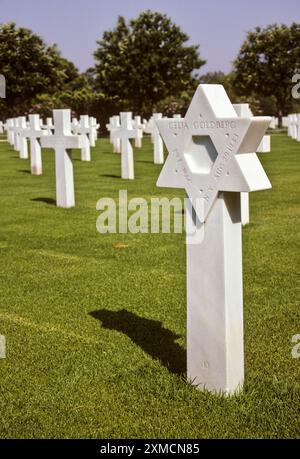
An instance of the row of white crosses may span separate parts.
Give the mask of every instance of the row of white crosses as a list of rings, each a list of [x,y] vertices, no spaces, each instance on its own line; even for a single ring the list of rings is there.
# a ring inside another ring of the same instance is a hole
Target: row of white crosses
[[[121,112],[120,116],[116,115],[109,118],[109,122],[106,126],[110,134],[110,141],[113,145],[114,152],[121,153],[121,177],[124,179],[134,179],[134,158],[133,151],[130,139],[135,139],[135,146],[139,148],[142,146],[143,131],[150,133],[154,144],[154,164],[163,164],[164,160],[163,145],[162,139],[156,124],[156,121],[162,118],[162,114],[158,113],[154,114],[148,123],[142,123],[140,115],[132,119],[132,112]]]
[[[133,128],[132,116],[132,112],[120,112],[120,122],[119,127],[115,125],[111,131],[111,138],[113,143],[117,139],[119,140],[121,148],[121,177],[124,179],[134,179],[134,162],[133,151],[130,139],[136,139],[138,136],[138,128]]]
[[[300,141],[300,114],[290,114],[289,113],[287,122],[288,132],[288,136],[289,136],[293,139]]]
[[[113,144],[113,151],[116,153],[121,153],[121,137],[117,137],[117,133],[121,130],[120,117],[118,114],[109,118],[109,122],[106,127],[110,134],[110,143]],[[142,141],[143,137],[144,125],[141,121],[141,116],[135,116],[131,121],[131,127],[137,130],[137,134],[135,138],[135,148],[142,148]],[[127,112],[131,117],[131,112]]]
[[[187,264],[187,374],[192,383],[201,388],[231,394],[242,388],[244,376],[243,322],[242,265],[241,209],[239,193],[268,189],[271,185],[255,153],[271,120],[269,117],[238,116],[222,85],[199,85],[196,91],[185,117],[176,122],[172,119],[161,119],[156,122],[169,153],[157,183],[158,186],[180,188],[185,189],[189,203],[186,210],[187,230],[186,236]]]
[[[30,157],[31,173],[35,175],[42,175],[42,166],[41,147],[52,148],[55,150],[56,190],[56,198],[57,206],[66,208],[75,206],[75,200],[73,170],[71,155],[71,148],[81,148],[81,159],[84,161],[90,161],[90,146],[94,146],[97,138],[97,130],[99,126],[95,118],[84,115],[80,116],[80,122],[74,122],[73,127],[75,133],[72,132],[71,119],[71,114],[70,110],[53,110],[54,121],[54,125],[51,118],[48,118],[45,126],[40,119],[39,115],[29,115],[29,121],[27,126],[26,117],[20,117],[7,120],[6,125],[8,142],[14,146],[15,150],[20,151],[20,159],[28,159],[27,139],[30,139]]]
[[[113,152],[116,153],[121,153],[121,145],[120,138],[115,135],[114,135],[116,130],[117,132],[120,128],[120,115],[116,115],[109,118],[109,122],[106,126],[110,134],[110,142],[113,146]]]
[[[156,122],[162,118],[162,113],[154,113],[147,123],[147,121],[141,122],[141,116],[135,116],[133,120],[131,112],[121,112],[120,116],[116,115],[109,118],[109,122],[106,126],[110,134],[110,141],[113,145],[114,152],[121,153],[121,177],[124,179],[134,179],[134,158],[132,146],[129,139],[135,139],[135,146],[139,148],[142,144],[143,131],[146,133],[151,135],[151,140],[153,144],[153,163],[159,165],[164,163],[164,157],[163,142]],[[174,114],[173,119],[180,119],[182,115]]]
[[[156,124],[156,121],[162,118],[162,114],[155,112],[148,122],[141,122],[141,116],[136,116],[132,120],[132,112],[121,112],[120,116],[116,115],[109,118],[109,122],[106,126],[110,134],[110,141],[113,145],[114,152],[121,153],[121,177],[124,179],[134,179],[134,159],[132,146],[129,139],[135,139],[135,147],[141,148],[142,144],[143,132],[151,134],[151,138],[154,145],[154,164],[163,164],[164,160],[163,145],[162,139]]]

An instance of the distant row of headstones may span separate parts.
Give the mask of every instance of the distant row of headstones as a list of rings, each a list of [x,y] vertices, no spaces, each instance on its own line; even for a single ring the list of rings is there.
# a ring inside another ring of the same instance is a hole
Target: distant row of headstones
[[[79,121],[75,118],[71,119],[71,110],[53,110],[54,123],[52,118],[47,118],[45,123],[41,120],[40,116],[35,114],[29,115],[28,122],[25,116],[9,119],[0,124],[0,133],[4,128],[7,133],[7,140],[20,154],[20,159],[28,159],[28,153],[27,138],[30,142],[30,153],[31,173],[37,175],[42,174],[42,164],[41,147],[51,148],[55,149],[56,179],[56,198],[57,206],[69,208],[75,206],[75,200],[73,168],[70,152],[71,148],[81,148],[81,161],[91,161],[91,147],[96,146],[97,131],[100,126],[95,118],[87,115],[81,115]],[[109,132],[110,139],[115,153],[121,153],[121,179],[134,179],[134,158],[132,146],[130,139],[135,139],[135,148],[142,148],[143,134],[150,134],[153,145],[153,164],[164,164],[163,142],[156,122],[164,117],[159,113],[154,113],[148,121],[138,116],[132,117],[132,112],[121,112],[120,115],[111,116],[106,127]],[[249,193],[241,193],[242,209],[242,222],[244,226],[249,223]],[[238,116],[246,118],[253,116],[249,104],[232,104]],[[256,152],[270,152],[270,136],[265,134]],[[278,121],[274,116],[271,120],[270,127],[276,128]],[[179,122],[184,119],[178,113],[172,116]],[[288,122],[293,115],[289,115]]]
[[[132,112],[121,112],[120,115],[116,115],[109,118],[109,122],[106,127],[110,134],[110,141],[113,146],[113,151],[116,153],[121,153],[121,177],[124,179],[134,179],[134,162],[133,151],[130,139],[135,139],[135,148],[141,148],[142,146],[143,134],[150,134],[153,145],[153,160],[154,164],[163,164],[164,162],[163,143],[156,124],[156,121],[162,118],[162,113],[154,113],[148,121],[144,119],[142,123],[141,116],[136,116],[132,118]],[[181,115],[174,115],[175,118]]]
[[[81,115],[79,121],[75,118],[71,119],[71,110],[53,110],[53,118],[47,118],[45,124],[38,114],[30,114],[27,121],[25,116],[7,119],[5,123],[1,122],[0,127],[0,133],[5,130],[7,134],[7,140],[19,153],[20,159],[30,159],[31,173],[35,175],[42,175],[42,147],[55,149],[56,191],[56,198],[57,206],[66,208],[75,206],[75,199],[73,169],[71,154],[73,148],[81,149],[81,161],[91,161],[91,147],[96,147],[97,131],[100,125],[95,118],[87,115]],[[121,153],[121,178],[126,179],[134,179],[134,163],[133,152],[130,139],[135,139],[135,147],[142,148],[143,133],[150,134],[154,147],[154,164],[164,164],[163,143],[156,124],[156,120],[161,119],[163,114],[157,113],[153,114],[149,121],[145,120],[141,121],[141,117],[136,115],[133,120],[131,112],[123,112],[110,118],[107,126],[114,152]],[[27,139],[31,147],[29,156]],[[175,118],[181,116],[174,114]]]
[[[54,124],[51,118],[47,118],[45,125],[38,114],[30,114],[28,122],[24,116],[7,119],[3,127],[7,133],[7,140],[19,154],[21,159],[29,159],[27,139],[30,144],[30,161],[31,173],[35,175],[42,175],[42,162],[41,147],[52,148],[55,150],[56,191],[56,198],[57,206],[64,207],[71,207],[75,205],[74,181],[73,176],[73,167],[71,157],[71,148],[81,148],[81,159],[84,161],[90,161],[90,148],[95,145],[97,137],[97,130],[99,126],[95,118],[84,115],[81,116],[79,121],[75,118],[71,123],[71,114],[70,110],[53,110]]]
[[[289,114],[285,121],[286,126],[288,129],[288,136],[289,136],[293,139],[300,141],[300,115],[299,113],[297,114]]]

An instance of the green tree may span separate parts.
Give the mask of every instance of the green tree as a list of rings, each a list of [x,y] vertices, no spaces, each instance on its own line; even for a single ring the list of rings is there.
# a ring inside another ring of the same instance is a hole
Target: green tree
[[[49,94],[53,94],[59,90],[72,89],[72,85],[76,84],[80,85],[80,77],[76,68],[73,64],[66,59],[62,58],[56,46],[47,46],[39,36],[35,34],[30,30],[25,28],[17,28],[14,22],[0,25],[0,73],[4,75],[6,79],[6,99],[1,100],[1,115],[5,117],[21,114],[28,112],[39,96],[45,93]]]
[[[196,85],[196,76],[194,72],[206,62],[199,58],[198,46],[187,46],[186,43],[189,38],[184,32],[165,15],[157,12],[145,11],[137,19],[133,19],[127,24],[123,17],[119,17],[116,28],[113,30],[104,32],[102,39],[97,41],[98,47],[94,54],[96,62],[95,71],[95,85],[98,90],[112,97],[117,97],[123,101],[123,108],[131,110],[144,116],[150,115],[154,106],[166,98],[179,96],[185,91]]]
[[[238,56],[234,63],[235,78],[234,83],[234,87],[238,94],[260,100],[261,106],[264,110],[269,110],[269,115],[275,115],[279,117],[280,121],[282,116],[288,114],[292,109],[295,102],[292,97],[291,91],[292,87],[292,77],[295,72],[300,66],[300,24],[293,23],[290,27],[283,25],[271,25],[264,29],[258,27],[253,31],[249,32],[246,39],[241,48]]]

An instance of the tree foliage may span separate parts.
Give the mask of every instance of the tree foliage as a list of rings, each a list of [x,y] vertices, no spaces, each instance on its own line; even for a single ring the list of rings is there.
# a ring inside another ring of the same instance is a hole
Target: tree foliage
[[[54,94],[56,91],[68,88],[76,87],[76,82],[80,78],[77,70],[73,63],[61,57],[57,47],[55,45],[51,46],[47,46],[39,36],[35,34],[30,30],[25,28],[17,28],[14,23],[10,23],[0,25],[0,73],[4,75],[6,79],[6,99],[1,101],[1,108],[4,116],[12,116],[27,112],[30,107],[37,99],[41,94]]]
[[[271,25],[264,29],[258,27],[253,31],[249,32],[246,39],[241,48],[238,56],[234,63],[235,78],[234,83],[235,90],[241,95],[260,99],[262,111],[267,109],[270,112],[264,114],[276,115],[280,117],[289,113],[292,109],[295,101],[292,97],[291,91],[292,85],[292,77],[295,72],[300,66],[300,24],[293,23],[290,27],[283,25]]]
[[[151,114],[153,107],[166,98],[179,96],[184,92],[195,86],[196,82],[194,71],[200,68],[205,62],[199,57],[198,46],[187,46],[188,36],[164,14],[149,11],[145,11],[137,19],[133,19],[127,24],[123,17],[119,17],[116,28],[110,31],[106,31],[98,42],[98,47],[94,54],[96,62],[95,71],[95,85],[98,90],[112,97],[117,97],[123,101],[123,107],[144,115]]]

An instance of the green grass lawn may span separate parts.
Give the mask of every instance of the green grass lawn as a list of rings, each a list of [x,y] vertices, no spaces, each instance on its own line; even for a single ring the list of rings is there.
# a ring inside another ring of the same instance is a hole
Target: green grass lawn
[[[229,398],[198,391],[185,381],[185,246],[183,234],[99,234],[96,230],[96,201],[102,197],[117,197],[119,188],[127,188],[129,197],[184,196],[180,190],[157,189],[155,184],[161,167],[152,164],[152,147],[147,137],[141,151],[135,150],[136,179],[131,181],[120,180],[120,156],[114,153],[107,139],[99,140],[90,163],[79,162],[79,151],[74,152],[76,208],[66,210],[55,207],[54,153],[43,149],[43,176],[30,176],[28,160],[20,160],[17,153],[5,142],[0,142],[0,252],[0,287],[1,291],[0,334],[7,336],[7,358],[0,361],[0,436],[12,438],[62,437],[133,438],[299,437],[300,381],[300,359],[292,359],[292,336],[300,332],[299,293],[297,286],[299,271],[299,180],[300,144],[283,134],[274,134],[272,138],[272,153],[259,155],[274,187],[270,190],[251,194],[251,224],[243,229],[245,344],[245,385],[242,394]]]

